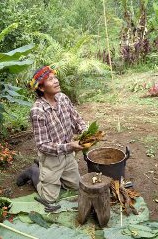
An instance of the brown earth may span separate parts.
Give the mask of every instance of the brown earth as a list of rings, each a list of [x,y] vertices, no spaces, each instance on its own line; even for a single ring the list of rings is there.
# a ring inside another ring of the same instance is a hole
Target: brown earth
[[[118,148],[124,151],[126,146],[130,147],[131,157],[127,160],[126,171],[126,179],[132,181],[136,190],[139,191],[147,204],[150,211],[150,218],[153,220],[158,220],[158,203],[154,200],[158,199],[158,148],[157,144],[158,140],[158,112],[156,107],[152,107],[148,105],[127,105],[125,98],[125,103],[119,105],[118,103],[113,105],[106,103],[86,103],[79,106],[78,110],[81,114],[86,122],[91,122],[95,120],[99,123],[100,129],[105,131],[106,135],[106,141],[102,142],[92,148],[101,146]],[[32,163],[36,156],[36,147],[32,135],[28,135],[12,141],[14,142],[13,148],[18,152],[18,156],[11,167],[5,171],[1,171],[0,186],[3,190],[4,195],[12,198],[29,194],[34,191],[33,186],[27,185],[18,188],[16,185],[16,177],[22,170]],[[82,154],[78,152],[77,157],[79,164],[79,168],[81,175],[85,174],[87,171],[87,167],[86,163],[83,159]]]

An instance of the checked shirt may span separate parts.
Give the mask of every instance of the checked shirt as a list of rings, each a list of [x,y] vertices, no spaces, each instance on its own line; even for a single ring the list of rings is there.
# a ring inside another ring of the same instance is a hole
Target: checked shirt
[[[57,102],[55,107],[51,106],[46,100],[46,99],[42,97],[37,99],[33,106],[31,110],[31,118],[36,145],[39,151],[43,153],[53,155],[57,155],[71,153],[72,149],[69,143],[72,139],[74,134],[83,132],[86,128],[85,122],[83,120],[75,109],[70,100],[64,93],[59,93],[55,95],[56,102]]]

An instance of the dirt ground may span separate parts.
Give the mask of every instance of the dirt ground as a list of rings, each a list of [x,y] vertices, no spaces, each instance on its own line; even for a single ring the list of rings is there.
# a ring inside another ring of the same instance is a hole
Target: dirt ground
[[[129,106],[124,99],[126,103],[119,105],[119,103],[111,105],[110,103],[86,103],[79,106],[78,110],[86,122],[91,122],[95,120],[99,123],[100,129],[105,131],[106,135],[106,141],[92,147],[94,148],[103,146],[106,147],[111,147],[120,149],[124,152],[127,145],[130,149],[131,155],[127,162],[125,173],[125,178],[132,181],[136,190],[140,192],[141,195],[144,199],[150,211],[150,216],[151,220],[158,220],[158,203],[154,200],[158,199],[158,148],[157,144],[158,140],[158,113],[157,108],[151,107],[147,105],[138,105],[132,104]],[[5,171],[1,172],[0,185],[4,195],[12,198],[29,194],[34,191],[33,186],[27,185],[20,187],[16,187],[16,178],[22,170],[32,163],[36,157],[36,147],[32,135],[30,134],[13,141],[13,149],[18,152],[18,159],[16,159],[11,167]],[[87,165],[83,158],[81,153],[77,153],[77,157],[81,176],[87,172]]]

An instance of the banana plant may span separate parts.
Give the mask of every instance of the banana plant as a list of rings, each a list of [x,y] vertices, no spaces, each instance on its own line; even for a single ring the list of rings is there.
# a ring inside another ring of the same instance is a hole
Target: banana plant
[[[31,51],[35,46],[34,44],[29,44],[13,50],[6,53],[0,53],[0,73],[2,73],[6,72],[12,74],[16,74],[22,71],[32,64],[34,62],[31,60],[26,58]],[[19,87],[16,87],[11,84],[7,84],[4,79],[0,79],[0,123],[1,127],[4,120],[3,115],[5,111],[3,103],[3,99],[7,99],[8,101],[18,103],[18,104],[29,105],[29,102],[25,101],[21,99],[22,95],[19,93],[20,89]],[[16,24],[12,24],[1,32],[0,35],[0,41],[4,40],[5,35],[17,27],[17,25]]]

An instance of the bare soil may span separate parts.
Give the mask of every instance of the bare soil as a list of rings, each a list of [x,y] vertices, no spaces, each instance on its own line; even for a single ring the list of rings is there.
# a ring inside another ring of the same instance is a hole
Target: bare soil
[[[158,145],[157,147],[158,139],[158,112],[156,106],[155,108],[148,105],[139,105],[131,104],[130,106],[126,103],[122,104],[117,103],[112,105],[108,103],[85,103],[77,107],[80,113],[86,122],[91,122],[95,120],[99,123],[100,129],[105,131],[106,137],[105,135],[106,141],[99,143],[92,148],[101,147],[111,147],[121,149],[124,153],[126,145],[130,148],[131,156],[127,161],[125,175],[126,179],[132,181],[135,189],[139,192],[144,199],[150,211],[150,220],[158,220],[158,203],[154,200],[158,198]],[[13,147],[18,153],[18,158],[16,159],[11,167],[1,172],[0,183],[0,188],[3,189],[3,195],[7,196],[12,198],[29,194],[34,191],[33,186],[27,185],[20,187],[16,187],[16,178],[22,170],[31,165],[36,157],[36,149],[33,136],[29,134],[14,141]],[[83,158],[82,154],[78,153],[76,156],[79,164],[79,168],[81,175],[85,174],[87,171],[87,165]]]

